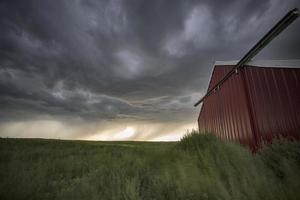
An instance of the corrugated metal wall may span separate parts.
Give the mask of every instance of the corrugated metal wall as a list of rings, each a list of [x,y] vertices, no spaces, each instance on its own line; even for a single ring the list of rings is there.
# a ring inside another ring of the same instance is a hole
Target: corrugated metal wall
[[[245,67],[245,81],[249,90],[249,101],[253,110],[255,127],[257,127],[258,137],[259,141],[264,140],[270,141],[275,135],[280,134],[286,137],[300,138],[300,68],[277,68],[255,67]]]
[[[211,132],[216,133],[218,137],[231,140],[236,140],[244,144],[248,144],[252,149],[256,149],[259,144],[264,140],[269,140],[277,134],[281,134],[288,136],[299,137],[300,133],[300,119],[298,113],[300,113],[300,69],[267,68],[246,66],[241,72],[230,77],[221,87],[221,88],[204,100],[198,119],[198,123],[200,132]],[[209,89],[217,83],[233,66],[215,66],[209,86]]]

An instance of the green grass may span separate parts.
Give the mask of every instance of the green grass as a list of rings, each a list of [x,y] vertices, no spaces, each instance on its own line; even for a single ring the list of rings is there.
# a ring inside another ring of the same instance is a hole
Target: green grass
[[[264,147],[260,152],[254,155],[246,148],[238,144],[218,140],[212,135],[202,135],[192,132],[186,136],[179,142],[99,142],[29,139],[0,139],[0,199],[44,199],[154,199],[291,199],[300,199],[300,142],[275,141],[273,145]]]

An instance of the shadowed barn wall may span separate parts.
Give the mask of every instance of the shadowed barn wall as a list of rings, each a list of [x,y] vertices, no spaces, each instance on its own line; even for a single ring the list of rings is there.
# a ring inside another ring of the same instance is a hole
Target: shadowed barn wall
[[[255,149],[264,142],[269,142],[275,137],[279,135],[286,137],[296,138],[300,138],[300,118],[298,114],[300,111],[300,68],[294,68],[288,67],[288,61],[286,66],[279,67],[267,66],[256,66],[252,64],[248,66],[228,79],[223,85],[205,100],[202,107],[199,115],[198,122],[200,132],[212,132],[221,138],[238,141],[243,144],[249,145],[251,149]],[[216,65],[212,75],[208,90],[218,82],[234,65]]]

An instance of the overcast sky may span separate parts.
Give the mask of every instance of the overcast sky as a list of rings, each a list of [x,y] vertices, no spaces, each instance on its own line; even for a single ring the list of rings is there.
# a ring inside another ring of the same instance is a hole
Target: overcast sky
[[[299,1],[263,0],[198,1],[178,0],[49,0],[25,1],[4,0],[0,1],[0,137],[34,137],[71,139],[120,140],[124,139],[137,140],[177,140],[190,128],[197,127],[196,122],[200,107],[194,108],[193,104],[205,93],[215,60],[239,60],[288,10],[299,6]],[[300,59],[300,19],[294,23],[257,56],[256,59]]]

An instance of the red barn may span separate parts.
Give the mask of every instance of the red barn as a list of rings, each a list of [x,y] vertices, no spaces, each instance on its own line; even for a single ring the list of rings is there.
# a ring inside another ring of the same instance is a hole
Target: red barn
[[[215,133],[218,137],[226,139],[239,141],[240,143],[249,145],[251,149],[255,149],[265,141],[269,141],[277,135],[281,135],[285,137],[300,138],[300,60],[290,60],[288,61],[252,61],[243,66],[243,68],[230,76],[208,96],[203,101],[202,107],[199,115],[198,122],[200,132],[210,132]],[[216,62],[213,71],[208,88],[208,92],[214,86],[231,70],[236,66],[236,62]]]

